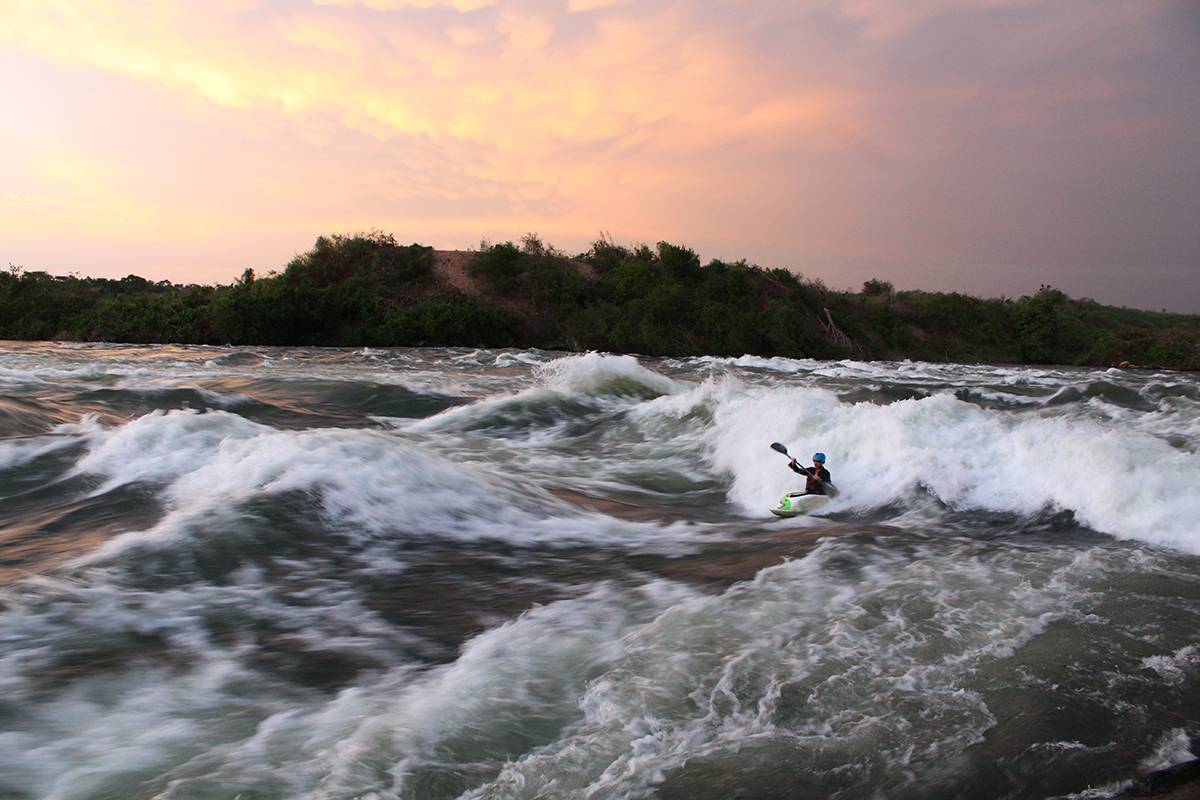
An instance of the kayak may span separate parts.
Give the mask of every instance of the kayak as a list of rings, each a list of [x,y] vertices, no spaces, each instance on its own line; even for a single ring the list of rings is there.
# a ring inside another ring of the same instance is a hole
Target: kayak
[[[772,508],[771,512],[777,516],[784,517],[792,517],[813,512],[828,503],[830,499],[828,495],[808,494],[800,492],[794,492],[783,496],[779,508]]]

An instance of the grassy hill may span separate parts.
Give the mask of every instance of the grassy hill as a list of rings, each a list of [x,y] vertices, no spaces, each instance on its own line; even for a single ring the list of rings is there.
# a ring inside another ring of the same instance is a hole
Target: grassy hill
[[[836,291],[782,269],[763,269],[745,262],[701,261],[692,249],[663,242],[631,249],[601,238],[586,252],[570,257],[530,234],[516,243],[486,244],[474,253],[441,253],[420,245],[399,245],[390,233],[320,236],[312,250],[293,259],[282,271],[258,278],[251,269],[229,285],[205,286],[152,283],[133,275],[117,280],[53,276],[12,267],[0,276],[0,339],[348,346],[482,346],[630,352],[652,355],[738,355],[1045,364],[1128,365],[1200,370],[1200,317],[1111,307],[1072,298],[1047,285],[1020,299],[981,299],[955,293],[896,291],[890,283],[869,280],[859,292]]]

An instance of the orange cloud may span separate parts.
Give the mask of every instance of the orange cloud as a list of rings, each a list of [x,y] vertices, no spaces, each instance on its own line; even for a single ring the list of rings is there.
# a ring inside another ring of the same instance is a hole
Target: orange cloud
[[[97,5],[80,1],[54,4],[24,3],[0,31],[0,36],[40,56],[79,66],[93,66],[185,91],[217,104],[243,110],[258,108],[294,115],[333,113],[345,125],[379,136],[389,131],[464,138],[503,149],[539,150],[549,138],[579,142],[634,135],[640,126],[665,121],[697,143],[726,137],[756,105],[780,107],[779,97],[754,98],[751,58],[729,50],[716,34],[686,31],[687,17],[670,9],[652,19],[600,19],[590,37],[553,48],[556,23],[550,2],[542,13],[520,13],[502,8],[492,14],[491,35],[480,24],[411,31],[401,20],[342,18],[298,12],[252,26],[242,23],[236,5],[210,19],[209,7],[184,2],[155,4],[159,13],[138,21],[146,9],[139,3]],[[339,4],[407,12],[441,6],[472,10],[485,7],[478,2],[380,2]],[[801,115],[759,111],[755,125],[797,122]]]
[[[453,213],[475,225],[506,221],[564,228],[614,218],[641,221],[670,214],[673,193],[696,191],[730,168],[706,153],[839,145],[832,131],[858,130],[853,95],[827,87],[785,86],[760,57],[701,20],[685,3],[651,8],[602,0],[514,3],[471,0],[332,0],[265,13],[252,2],[213,6],[193,0],[163,0],[149,8],[136,0],[115,0],[101,9],[86,0],[61,0],[53,6],[27,1],[0,28],[0,39],[58,63],[109,70],[233,111],[265,115],[272,125],[322,147],[322,164],[304,164],[302,170],[327,176],[313,203],[353,205],[358,185],[403,202],[443,197],[461,204]],[[380,156],[405,167],[365,181],[336,174],[349,168],[342,153],[357,133],[379,142]],[[745,178],[715,179],[732,193]],[[277,213],[297,214],[296,198]]]
[[[499,0],[312,0],[319,5],[336,5],[350,8],[358,6],[369,8],[376,11],[393,11],[407,9],[424,9],[440,7],[450,7],[461,12],[471,11],[495,5]]]
[[[764,243],[782,250],[928,259],[994,246],[1011,249],[1009,231],[1030,231],[1027,250],[1041,254],[1059,242],[1074,197],[1113,197],[1121,186],[1146,187],[1151,169],[1177,208],[1186,208],[1195,148],[1186,59],[1169,62],[1167,0],[1130,4],[1063,4],[1040,0],[778,0],[732,3],[721,0],[194,0],[8,0],[0,20],[0,66],[19,71],[2,79],[7,124],[0,127],[0,221],[6,231],[91,231],[97,236],[208,236],[213,230],[302,230],[301,248],[320,232],[380,226],[431,236],[513,236],[534,228],[548,237],[591,237],[602,226],[618,236]],[[93,103],[42,102],[62,93],[54,81],[97,88]],[[1090,242],[1098,225],[1092,217],[1078,223],[1075,240]],[[19,70],[38,74],[39,92],[22,92],[31,79]]]

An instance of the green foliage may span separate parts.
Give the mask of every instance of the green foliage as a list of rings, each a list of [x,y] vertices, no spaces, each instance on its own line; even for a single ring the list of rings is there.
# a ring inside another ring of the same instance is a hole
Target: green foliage
[[[241,279],[219,293],[213,302],[213,335],[220,341],[236,343],[339,345],[359,345],[374,342],[389,307],[405,303],[432,276],[433,249],[419,245],[400,246],[391,234],[371,233],[317,238],[314,249],[293,259],[279,277],[256,280],[250,270]]]
[[[130,308],[131,321],[123,324],[124,329],[138,332],[135,341],[153,341],[153,331],[163,328],[163,319],[170,316],[171,298],[181,289],[166,282],[152,283],[134,275],[118,280],[51,276],[43,272],[29,272],[10,266],[8,273],[0,273],[0,336],[12,339],[84,339],[107,319],[127,315],[115,313],[113,309]]]
[[[864,282],[862,294],[867,297],[881,297],[890,299],[895,293],[894,287],[892,283],[876,279],[872,279]]]
[[[521,309],[524,315],[523,335],[546,346],[569,347],[568,340],[578,341],[579,333],[572,321],[587,301],[596,295],[597,289],[581,272],[581,263],[569,259],[556,249],[545,245],[535,234],[527,234],[520,249],[510,241],[486,247],[473,258],[468,266],[468,273],[487,284],[511,306]]]
[[[1200,370],[1200,341],[1193,330],[1190,334],[1177,328],[1157,331],[1151,331],[1125,328],[1119,331],[1105,331],[1100,334],[1084,357],[1082,363],[1098,365],[1134,365],[1139,366],[1170,365],[1189,370]]]
[[[596,275],[601,276],[606,275],[624,261],[633,255],[631,250],[617,244],[606,234],[602,234],[600,238],[594,242],[588,251],[578,256],[577,259],[588,264]]]
[[[1022,360],[1031,363],[1069,363],[1079,360],[1093,345],[1098,335],[1097,331],[1088,329],[1081,321],[1070,300],[1065,293],[1044,284],[1034,296],[1021,298],[1015,305],[1015,330]]]
[[[473,258],[468,267],[469,275],[489,281],[494,289],[504,296],[510,296],[516,293],[521,284],[521,277],[525,269],[526,258],[520,249],[510,241],[498,244],[482,251]]]
[[[314,249],[293,259],[287,266],[284,273],[285,278],[298,285],[326,286],[343,286],[349,281],[376,288],[402,286],[428,277],[432,268],[432,248],[415,244],[407,247],[398,245],[393,235],[375,231],[350,235],[321,236],[316,241]]]
[[[493,307],[481,306],[467,299],[458,298],[408,309],[400,308],[392,309],[386,316],[377,338],[370,343],[382,346],[454,346],[503,347],[520,346],[522,341],[520,331],[520,318],[511,312]]]
[[[650,295],[660,283],[660,270],[655,269],[655,263],[631,257],[624,260],[607,274],[603,280],[603,287],[611,298],[619,303],[626,303]]]
[[[1113,365],[1122,363],[1200,369],[1200,317],[1106,307],[1089,300],[1074,300],[1048,285],[1019,300],[975,298],[955,293],[899,291],[878,278],[864,282],[862,293],[838,292],[782,269],[764,270],[745,262],[701,261],[692,249],[664,242],[625,248],[603,234],[587,252],[571,260],[531,232],[516,243],[485,244],[467,268],[486,293],[469,297],[435,278],[431,248],[398,245],[392,235],[375,232],[323,237],[279,273],[260,277],[250,268],[228,286],[178,286],[130,275],[118,280],[52,276],[12,266],[0,275],[0,338],[344,346],[434,345],[590,349],[658,355],[766,355]]]
[[[820,293],[785,270],[764,271],[745,262],[728,263],[716,260],[702,267],[698,256],[690,249],[660,241],[654,250],[644,245],[635,249],[617,248],[603,239],[585,256],[593,266],[604,263],[600,284],[604,313],[586,314],[578,325],[576,339],[592,346],[599,341],[604,348],[658,355],[685,355],[689,354],[740,355],[753,352],[768,355],[815,356],[844,354],[815,333],[810,320],[817,312],[812,300],[819,302]]]
[[[1033,363],[1050,363],[1060,349],[1061,330],[1063,326],[1063,315],[1060,307],[1066,302],[1066,297],[1062,292],[1043,285],[1035,296],[1023,298],[1017,309],[1016,327],[1021,356],[1025,361]]]
[[[689,248],[674,245],[661,241],[657,245],[657,251],[658,259],[667,273],[679,281],[697,281],[702,279],[701,261],[698,255]]]

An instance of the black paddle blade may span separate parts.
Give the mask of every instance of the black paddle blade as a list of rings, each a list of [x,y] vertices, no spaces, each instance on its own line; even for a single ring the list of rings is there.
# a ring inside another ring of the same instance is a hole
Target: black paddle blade
[[[785,455],[789,455],[786,447],[782,444],[778,442],[775,442],[770,445],[772,449],[773,449]]]

